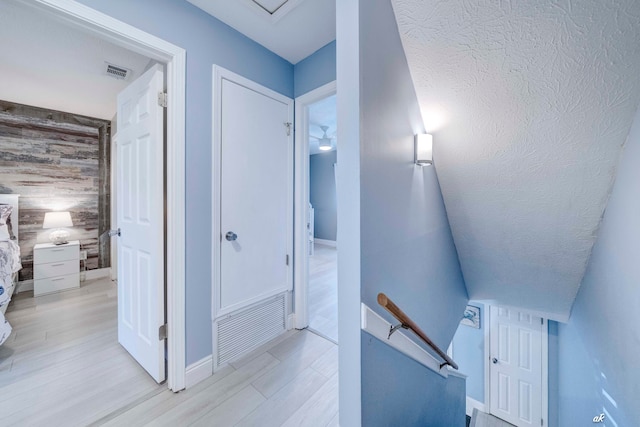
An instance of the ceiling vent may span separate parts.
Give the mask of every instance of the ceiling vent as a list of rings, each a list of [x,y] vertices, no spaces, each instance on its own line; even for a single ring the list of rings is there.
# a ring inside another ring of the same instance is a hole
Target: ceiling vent
[[[262,8],[267,12],[272,15],[278,11],[288,0],[253,0],[253,2]]]
[[[268,19],[273,23],[275,23],[281,19],[290,12],[304,0],[245,0],[245,3],[260,15]]]
[[[106,75],[119,80],[125,80],[131,75],[131,70],[120,66],[118,66],[105,62],[105,73]]]

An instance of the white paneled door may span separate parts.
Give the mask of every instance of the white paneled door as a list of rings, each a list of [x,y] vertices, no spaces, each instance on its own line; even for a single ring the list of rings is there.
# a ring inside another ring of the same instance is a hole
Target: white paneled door
[[[542,417],[543,352],[542,341],[546,324],[541,318],[527,313],[501,307],[491,307],[490,344],[490,413],[518,427],[527,426],[540,426]]]
[[[117,239],[118,277],[118,339],[121,344],[158,383],[165,380],[165,339],[159,339],[159,327],[165,323],[164,256],[163,160],[164,140],[163,130],[164,112],[158,101],[158,94],[163,91],[163,68],[157,64],[146,72],[119,94],[117,102],[117,159],[116,172],[117,224],[121,233]]]

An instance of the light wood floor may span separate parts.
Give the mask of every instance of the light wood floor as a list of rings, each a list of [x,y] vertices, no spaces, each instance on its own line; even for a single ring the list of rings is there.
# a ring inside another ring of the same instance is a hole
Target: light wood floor
[[[337,252],[336,248],[316,243],[314,247],[314,255],[309,257],[309,286],[308,297],[309,327],[313,330],[326,337],[336,343],[338,342],[338,319],[337,296]]]
[[[336,426],[338,422],[338,366],[337,345],[308,331],[290,331],[192,388],[176,394],[167,389],[165,385],[157,385],[117,343],[116,316],[116,288],[109,280],[86,281],[81,289],[35,298],[30,293],[18,294],[8,307],[7,316],[14,329],[12,336],[0,349],[0,425],[56,425],[73,426],[96,425],[121,426],[157,425],[247,426]]]

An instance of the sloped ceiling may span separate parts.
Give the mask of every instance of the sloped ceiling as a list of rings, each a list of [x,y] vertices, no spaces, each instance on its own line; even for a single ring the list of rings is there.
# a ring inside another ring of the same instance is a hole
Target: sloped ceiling
[[[12,1],[0,1],[0,99],[8,101],[73,113],[109,120],[116,114],[116,95],[142,72],[149,63],[150,59],[97,38],[44,14],[40,11]],[[126,80],[118,80],[105,75],[105,62],[133,70]]]
[[[566,319],[579,288],[615,175],[616,166],[640,98],[640,3],[636,0],[493,1],[479,0],[392,0],[426,128],[434,134],[434,159],[469,295],[471,299],[489,300],[548,313],[548,318]]]

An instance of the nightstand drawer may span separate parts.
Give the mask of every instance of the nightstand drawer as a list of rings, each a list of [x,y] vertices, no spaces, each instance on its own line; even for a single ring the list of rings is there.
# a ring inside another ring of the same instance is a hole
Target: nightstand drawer
[[[38,248],[34,248],[34,263],[39,264],[52,263],[62,261],[75,260],[79,260],[79,245],[61,245],[56,247]]]
[[[75,260],[55,262],[44,264],[34,263],[34,280],[48,278],[58,276],[68,275],[74,273],[78,273],[79,269],[79,260]]]
[[[68,275],[34,280],[34,296],[37,296],[72,288],[79,288],[79,273],[76,273]]]

